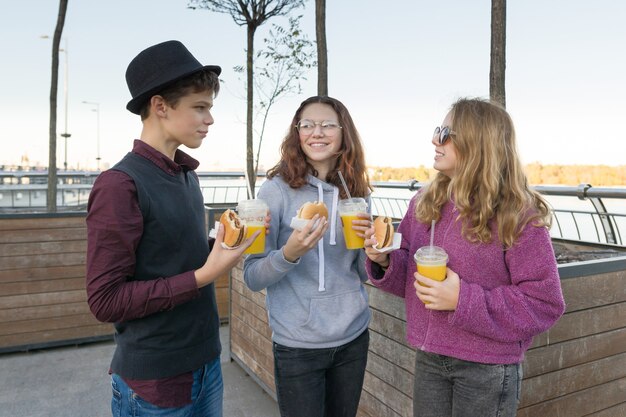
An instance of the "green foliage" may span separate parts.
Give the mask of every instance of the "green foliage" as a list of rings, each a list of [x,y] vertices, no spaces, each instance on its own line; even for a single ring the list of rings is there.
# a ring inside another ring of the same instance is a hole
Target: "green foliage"
[[[302,15],[295,17],[289,17],[287,28],[273,23],[268,35],[263,39],[264,47],[257,52],[255,59],[255,90],[260,98],[256,104],[261,112],[269,108],[280,98],[301,93],[301,81],[306,80],[306,72],[315,65],[315,52],[313,48],[313,42],[309,40],[306,34],[300,30],[300,22]]]
[[[257,152],[255,160],[255,173],[258,169],[260,152],[267,121],[271,107],[282,98],[302,93],[301,82],[306,80],[307,71],[316,65],[314,45],[300,28],[301,15],[294,17],[289,17],[287,26],[273,24],[268,34],[263,40],[263,47],[257,52],[254,60],[255,88],[255,104],[254,131],[258,141]],[[240,74],[244,74],[246,70],[245,66],[235,66],[234,71]]]

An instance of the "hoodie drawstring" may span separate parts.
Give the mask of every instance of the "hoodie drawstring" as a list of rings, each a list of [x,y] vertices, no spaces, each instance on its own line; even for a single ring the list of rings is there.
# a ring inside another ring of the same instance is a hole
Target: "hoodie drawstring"
[[[333,199],[330,216],[330,222],[331,220],[330,229],[330,240],[329,245],[336,245],[336,229],[337,217],[338,200],[339,190],[335,187],[333,190]]]
[[[318,242],[318,254],[319,258],[318,273],[318,291],[320,292],[325,291],[325,276],[324,271],[325,267],[324,252],[324,238],[322,237]],[[318,201],[323,202],[323,191],[321,183],[317,183],[318,193]]]

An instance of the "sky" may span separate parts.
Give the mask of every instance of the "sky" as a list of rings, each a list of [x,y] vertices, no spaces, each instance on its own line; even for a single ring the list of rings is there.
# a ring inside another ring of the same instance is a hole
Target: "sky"
[[[412,167],[433,165],[434,147],[430,142],[435,126],[440,125],[451,104],[459,97],[489,97],[490,0],[328,0],[326,25],[329,63],[329,94],[346,104],[362,137],[368,166]],[[200,149],[183,149],[201,162],[199,171],[245,170],[245,85],[233,67],[245,64],[246,28],[237,25],[229,15],[187,8],[188,0],[70,0],[61,45],[68,52],[60,54],[58,110],[58,133],[65,132],[64,77],[67,68],[67,132],[67,161],[70,168],[95,169],[99,155],[102,170],[121,159],[141,132],[140,119],[124,108],[130,97],[124,76],[128,63],[140,51],[153,44],[172,39],[181,40],[202,64],[220,64],[222,87],[213,111],[215,122]],[[523,163],[626,165],[626,77],[626,2],[619,0],[520,0],[507,2],[506,106],[515,123]],[[18,164],[25,155],[32,164],[47,165],[51,60],[51,39],[58,14],[58,0],[0,1],[0,145],[0,164]],[[300,102],[316,93],[317,71],[309,71],[301,94],[282,98],[271,110],[261,150],[261,166],[268,169],[278,161],[278,148]],[[305,8],[292,13],[303,14],[302,29],[315,41],[314,0],[307,0]],[[286,18],[276,18],[258,29],[255,46],[259,48],[272,23],[285,24]],[[58,139],[57,165],[64,166],[64,140]]]

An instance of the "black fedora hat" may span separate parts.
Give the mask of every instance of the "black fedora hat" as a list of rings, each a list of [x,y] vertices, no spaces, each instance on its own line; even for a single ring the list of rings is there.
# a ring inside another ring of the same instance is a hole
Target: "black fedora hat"
[[[171,83],[206,68],[217,75],[221,74],[221,67],[213,65],[203,66],[188,50],[180,41],[172,40],[151,46],[138,54],[129,64],[126,73],[126,81],[132,97],[126,107],[131,113],[139,114],[144,103],[164,87]]]

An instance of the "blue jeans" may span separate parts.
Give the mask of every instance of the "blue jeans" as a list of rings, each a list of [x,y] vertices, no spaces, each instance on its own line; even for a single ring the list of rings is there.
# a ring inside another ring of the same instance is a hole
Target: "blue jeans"
[[[358,408],[367,360],[369,341],[369,333],[367,329],[363,334],[347,344],[333,348],[313,349],[291,348],[273,343],[275,365],[275,382],[280,413],[282,417],[355,417]]]
[[[222,417],[223,403],[223,382],[220,361],[219,357],[193,372],[192,403],[181,408],[161,408],[142,399],[127,385],[119,375],[113,374],[111,378],[112,382],[112,397],[111,408],[113,417],[188,417]]]
[[[434,354],[417,350],[416,355],[413,399],[414,417],[515,417],[521,393],[522,364],[484,364],[462,360],[442,355]]]

